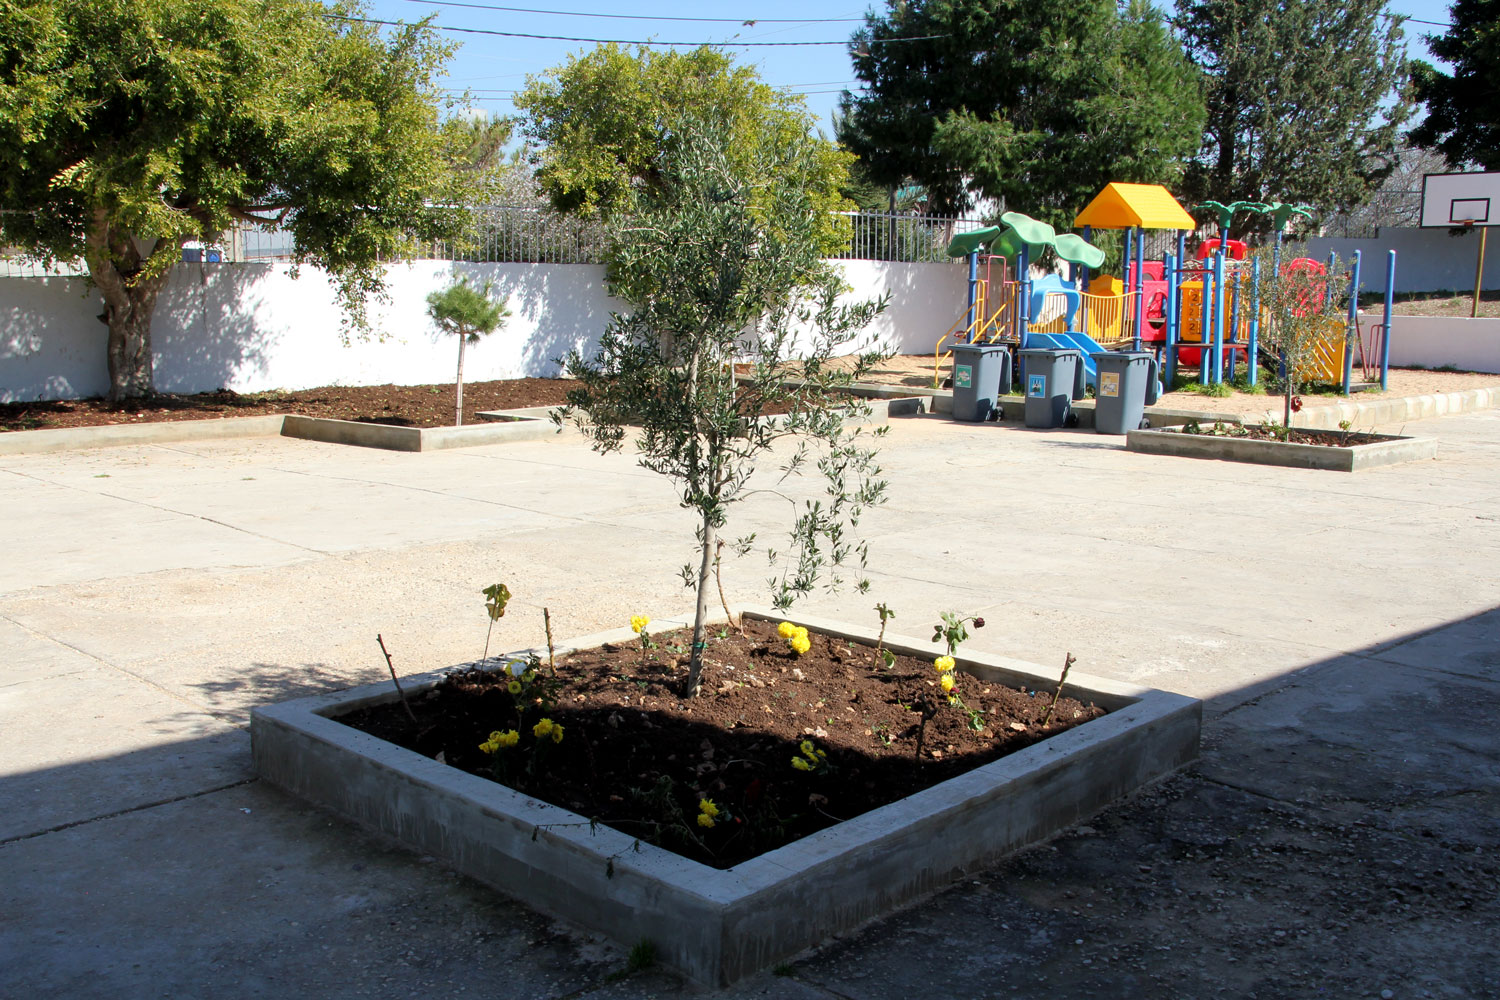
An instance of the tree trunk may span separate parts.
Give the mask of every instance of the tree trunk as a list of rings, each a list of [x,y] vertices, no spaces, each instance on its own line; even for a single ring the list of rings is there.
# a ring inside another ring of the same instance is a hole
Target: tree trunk
[[[112,230],[103,210],[98,210],[87,234],[85,256],[91,278],[104,299],[104,313],[99,317],[108,327],[106,350],[110,387],[106,398],[111,402],[151,395],[155,392],[150,336],[152,315],[156,301],[170,274],[170,265],[162,267],[153,275],[143,277],[142,273],[156,254],[180,254],[181,241],[158,240],[144,258],[133,239],[126,233]]]
[[[689,673],[685,687],[685,696],[690,698],[699,695],[702,682],[703,656],[706,646],[706,621],[709,598],[709,585],[716,539],[716,529],[710,514],[703,514],[702,555],[696,590],[696,604]]]
[[[463,375],[465,348],[467,337],[461,330],[459,337],[459,349],[456,382],[456,390],[455,407],[456,411],[455,426],[462,426],[463,418]]]
[[[118,310],[107,304],[104,319],[108,325],[107,356],[110,384],[107,399],[112,402],[155,394],[151,341],[151,320],[157,289],[128,286],[125,293],[130,304],[128,308]]]

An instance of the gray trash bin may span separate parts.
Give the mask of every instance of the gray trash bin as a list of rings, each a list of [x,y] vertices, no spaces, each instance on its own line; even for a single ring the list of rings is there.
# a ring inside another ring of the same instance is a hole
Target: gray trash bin
[[[996,408],[997,396],[1010,386],[1010,358],[1008,349],[1004,345],[982,344],[967,344],[953,346],[953,419],[961,421],[982,421],[990,418]]]
[[[1026,396],[1025,409],[1025,426],[1035,428],[1054,428],[1064,426],[1071,412],[1071,401],[1082,396],[1081,373],[1083,356],[1081,351],[1074,349],[1026,349],[1020,351],[1022,383]]]
[[[1155,402],[1157,397],[1157,362],[1154,355],[1148,352],[1106,352],[1090,354],[1097,368],[1095,428],[1099,433],[1124,434],[1140,426],[1145,406]]]

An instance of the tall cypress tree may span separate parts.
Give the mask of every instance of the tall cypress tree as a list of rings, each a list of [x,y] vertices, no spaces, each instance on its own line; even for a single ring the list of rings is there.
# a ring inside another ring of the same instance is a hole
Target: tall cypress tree
[[[1177,22],[1190,55],[1208,77],[1208,119],[1202,148],[1186,176],[1186,193],[1195,200],[1305,202],[1327,211],[1361,204],[1395,163],[1401,126],[1411,114],[1401,27],[1385,10],[1384,0],[1178,0]]]
[[[1006,201],[1009,207],[1063,225],[1108,181],[1172,182],[1200,139],[1202,108],[1197,76],[1156,10],[1143,0],[1133,0],[1123,13],[1109,0],[890,0],[887,13],[870,17],[850,45],[856,75],[866,85],[862,93],[843,95],[838,135],[861,158],[864,176],[891,188],[912,180],[925,186],[935,211],[959,211],[971,206],[975,195]]]
[[[1427,106],[1426,118],[1409,134],[1413,144],[1440,151],[1454,168],[1475,164],[1487,170],[1500,170],[1500,0],[1456,0],[1450,8],[1451,25],[1446,34],[1425,36],[1431,53],[1454,66],[1451,76],[1421,61],[1412,66],[1417,99]]]

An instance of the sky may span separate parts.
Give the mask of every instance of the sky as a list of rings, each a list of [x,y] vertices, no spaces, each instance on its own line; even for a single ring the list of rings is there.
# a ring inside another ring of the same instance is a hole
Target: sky
[[[767,84],[806,95],[807,105],[823,129],[831,135],[831,118],[841,90],[856,88],[846,43],[868,9],[885,10],[886,5],[843,0],[652,0],[626,4],[590,0],[370,0],[368,16],[385,20],[415,21],[432,14],[436,25],[470,32],[444,31],[462,46],[449,65],[446,83],[456,95],[469,89],[476,105],[497,115],[512,114],[511,94],[524,86],[527,74],[539,74],[564,62],[569,55],[593,48],[593,42],[521,36],[566,36],[571,39],[707,43],[721,44],[740,62],[756,65]],[[1448,0],[1392,0],[1387,9],[1396,14],[1446,25]],[[1431,60],[1420,35],[1444,32],[1440,25],[1407,23],[1408,54]]]

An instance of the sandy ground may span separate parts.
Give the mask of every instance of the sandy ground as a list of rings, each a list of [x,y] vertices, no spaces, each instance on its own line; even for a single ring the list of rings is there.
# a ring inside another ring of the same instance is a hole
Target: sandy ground
[[[1500,375],[1393,368],[1389,374],[1389,386],[1384,395],[1411,396],[1456,392],[1476,388],[1500,386]],[[1257,418],[1268,413],[1278,417],[1281,411],[1281,398],[1240,392],[1227,397],[1215,397],[1180,391],[1163,394],[1157,405],[1169,408],[1218,413],[1251,415]],[[931,387],[933,383],[933,357],[923,355],[898,355],[885,362],[866,380],[884,384]],[[1345,400],[1340,395],[1308,395],[1302,397],[1304,407],[1331,405]],[[951,373],[951,359],[943,363],[940,376],[946,380]]]

